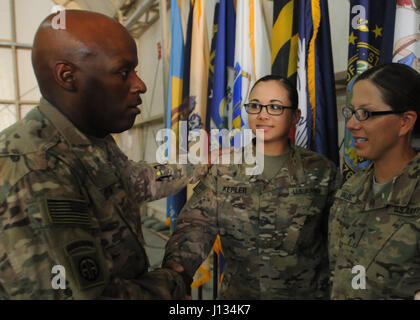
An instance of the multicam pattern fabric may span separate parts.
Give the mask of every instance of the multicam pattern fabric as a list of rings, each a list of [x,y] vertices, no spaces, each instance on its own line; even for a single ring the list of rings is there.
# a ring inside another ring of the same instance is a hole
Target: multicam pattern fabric
[[[60,112],[44,100],[22,120],[0,133],[0,299],[78,299],[105,298],[140,299],[160,299],[183,298],[185,294],[185,285],[182,277],[172,270],[160,269],[148,272],[149,263],[144,248],[139,207],[142,202],[157,199],[177,192],[191,179],[207,172],[207,166],[156,165],[129,161],[117,146],[111,136],[101,139],[91,139],[83,134]],[[59,264],[65,268],[66,290],[52,288],[52,267]]]
[[[329,237],[329,252],[332,281],[332,299],[413,299],[416,292],[420,290],[420,156],[419,153],[402,172],[393,180],[392,190],[386,199],[382,192],[374,195],[372,186],[374,172],[373,165],[357,173],[349,179],[337,193],[330,214]],[[365,286],[361,285],[365,280]]]
[[[293,145],[292,150],[285,164],[271,180],[264,179],[263,175],[245,175],[246,165],[213,165],[207,177],[195,188],[195,192],[181,212],[174,232],[167,244],[164,263],[172,259],[183,265],[187,273],[192,276],[210,251],[218,233],[220,235],[226,263],[219,299],[319,299],[328,297],[327,225],[329,208],[333,194],[340,180],[337,176],[334,164],[322,156]]]

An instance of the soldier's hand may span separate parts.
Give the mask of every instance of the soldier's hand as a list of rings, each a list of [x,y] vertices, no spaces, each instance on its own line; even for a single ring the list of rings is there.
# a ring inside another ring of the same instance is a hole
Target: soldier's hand
[[[183,278],[187,289],[187,293],[186,300],[192,300],[191,295],[191,284],[193,280],[189,275],[187,275],[184,269],[184,267],[175,261],[173,260],[168,260],[163,267],[165,268],[169,268],[175,271],[180,274]]]

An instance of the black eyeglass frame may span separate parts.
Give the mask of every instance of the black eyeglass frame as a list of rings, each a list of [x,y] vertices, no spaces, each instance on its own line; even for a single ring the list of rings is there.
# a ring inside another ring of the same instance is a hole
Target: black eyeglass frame
[[[260,114],[263,108],[265,107],[268,114],[275,116],[279,116],[283,114],[284,113],[284,109],[291,109],[295,110],[298,108],[294,106],[285,106],[277,104],[269,104],[265,105],[256,103],[247,103],[243,105],[243,106],[245,110],[248,114]],[[268,107],[274,105],[280,107],[281,107],[281,113],[277,114],[274,114],[270,113]],[[251,104],[259,106],[259,112],[249,112],[249,107]]]
[[[365,121],[372,117],[373,116],[381,115],[396,114],[400,114],[405,112],[408,110],[399,110],[401,111],[396,110],[378,111],[373,111],[367,110],[363,108],[360,108],[356,110],[347,106],[342,108],[342,113],[343,115],[346,120],[350,120],[353,115],[355,115],[356,119],[359,121]],[[367,118],[365,119],[360,119],[360,114],[356,112],[359,110],[363,110],[367,114]],[[346,114],[346,110],[350,110],[351,111],[351,115],[350,117],[346,117],[345,112]]]

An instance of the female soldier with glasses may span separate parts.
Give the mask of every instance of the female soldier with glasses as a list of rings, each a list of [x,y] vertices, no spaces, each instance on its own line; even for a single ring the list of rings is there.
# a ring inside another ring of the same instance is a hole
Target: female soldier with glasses
[[[348,120],[346,126],[351,131],[358,156],[371,160],[371,165],[352,176],[336,194],[335,201],[330,213],[329,236],[329,248],[330,266],[333,278],[332,299],[412,299],[420,289],[420,156],[411,146],[413,134],[419,129],[417,117],[420,109],[420,74],[408,66],[392,63],[374,67],[366,71],[357,78],[354,85],[351,106],[343,108],[343,115]]]
[[[247,110],[250,128],[255,133],[257,129],[264,131],[263,137],[257,135],[256,151],[264,154],[264,171],[258,175],[245,175],[245,164],[213,165],[208,176],[195,189],[195,193],[180,213],[175,230],[166,247],[164,265],[170,266],[177,262],[182,265],[188,275],[192,276],[209,253],[216,238],[220,234],[226,265],[218,299],[328,299],[327,232],[328,212],[336,186],[336,169],[333,163],[320,155],[292,144],[288,138],[291,126],[297,123],[300,117],[297,92],[291,83],[282,77],[272,75],[259,79],[251,90],[248,103],[243,106]],[[260,145],[264,146],[263,151],[258,149]]]

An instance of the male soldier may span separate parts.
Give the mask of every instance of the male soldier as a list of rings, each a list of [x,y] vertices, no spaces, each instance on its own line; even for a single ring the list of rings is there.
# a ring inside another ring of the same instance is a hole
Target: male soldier
[[[140,202],[158,199],[174,193],[187,184],[190,178],[207,173],[207,166],[153,165],[131,162],[119,149],[110,135],[130,129],[140,111],[136,106],[142,103],[139,94],[146,92],[146,86],[134,71],[138,62],[136,44],[126,29],[112,19],[96,13],[79,11],[66,11],[66,30],[52,29],[52,16],[46,18],[37,31],[34,41],[32,61],[42,96],[41,103],[23,119],[2,132],[0,138],[0,299],[89,299],[96,298],[159,299],[184,298],[186,289],[182,276],[171,269],[159,269],[148,273],[148,261],[144,248],[139,208]]]

